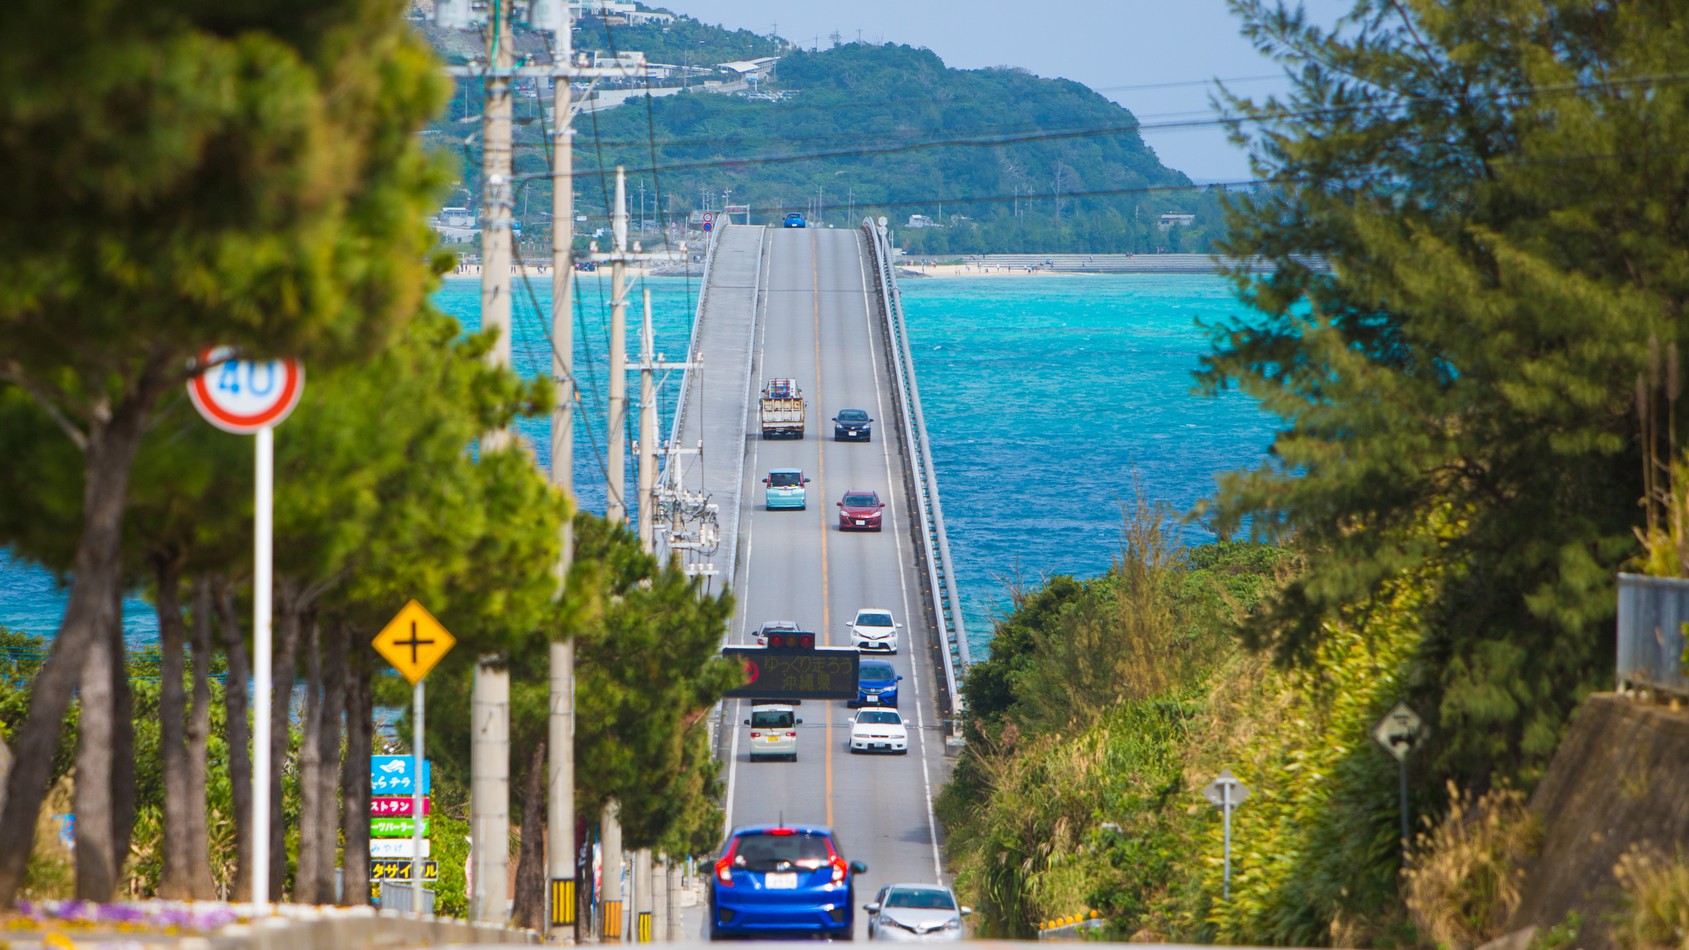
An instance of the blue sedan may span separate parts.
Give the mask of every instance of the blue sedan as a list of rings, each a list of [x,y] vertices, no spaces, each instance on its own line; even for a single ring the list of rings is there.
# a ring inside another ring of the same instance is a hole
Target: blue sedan
[[[800,212],[791,212],[785,215],[783,223],[783,227],[788,228],[804,228],[808,225],[804,214]]]
[[[757,825],[737,827],[729,834],[710,876],[708,903],[710,940],[738,937],[827,936],[851,938],[854,875],[867,872],[866,864],[844,860],[832,829],[822,826]]]

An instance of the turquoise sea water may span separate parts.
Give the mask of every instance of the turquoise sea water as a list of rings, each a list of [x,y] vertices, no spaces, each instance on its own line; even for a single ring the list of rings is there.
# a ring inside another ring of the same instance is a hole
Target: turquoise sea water
[[[1087,576],[1105,571],[1121,545],[1122,505],[1132,502],[1135,483],[1145,496],[1183,510],[1212,491],[1216,472],[1258,465],[1272,436],[1273,423],[1247,398],[1234,394],[1216,399],[1193,396],[1191,374],[1207,345],[1194,320],[1238,312],[1220,278],[1188,275],[905,280],[901,283],[912,348],[971,640],[981,652],[989,639],[989,620],[1003,609],[1010,577],[1031,583],[1056,572]],[[575,473],[583,508],[604,511],[602,453],[610,276],[602,271],[578,276],[575,366],[581,377],[586,424],[576,422]],[[44,635],[55,631],[65,600],[50,575],[0,553],[0,625]],[[525,376],[540,373],[549,362],[549,279],[516,292],[512,360]],[[650,278],[658,350],[675,362],[684,357],[697,279]],[[435,301],[471,328],[478,326],[479,284],[449,280]],[[124,606],[131,640],[148,640],[156,627],[146,602],[132,597]],[[538,418],[518,425],[543,464],[549,465],[548,423]],[[667,434],[679,375],[662,392],[660,434]],[[637,351],[638,288],[630,298],[630,349]],[[1209,540],[1200,526],[1184,526],[1180,535],[1188,544]],[[309,388],[298,411],[309,411]]]

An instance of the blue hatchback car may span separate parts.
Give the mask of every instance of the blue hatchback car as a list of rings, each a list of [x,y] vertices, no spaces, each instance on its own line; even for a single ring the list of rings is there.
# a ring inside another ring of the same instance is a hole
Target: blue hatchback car
[[[785,215],[783,222],[783,227],[788,228],[805,228],[807,224],[805,216],[802,212],[791,212]]]
[[[736,828],[729,834],[710,876],[708,903],[710,940],[740,937],[839,936],[849,940],[853,931],[854,875],[868,871],[862,862],[846,862],[834,831],[824,826],[755,825]]]
[[[859,686],[857,699],[846,704],[852,708],[864,706],[882,706],[897,707],[899,703],[898,684],[903,677],[896,673],[891,663],[884,660],[863,658],[859,665]]]

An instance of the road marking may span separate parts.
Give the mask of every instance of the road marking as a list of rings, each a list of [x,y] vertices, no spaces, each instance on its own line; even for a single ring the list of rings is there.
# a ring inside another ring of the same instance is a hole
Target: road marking
[[[819,310],[820,295],[818,265],[819,253],[819,232],[812,232],[812,320],[814,344],[815,378],[815,407],[823,406]],[[830,577],[828,557],[829,525],[823,502],[821,509],[821,591],[822,611],[821,636],[824,645],[831,646],[830,599]],[[825,789],[826,823],[830,828],[834,823],[833,766],[833,718],[830,711],[826,719],[825,740]],[[823,440],[817,450],[817,484],[822,488],[825,499],[825,444]]]
[[[933,795],[928,763],[927,735],[924,724],[924,703],[920,688],[921,678],[917,659],[925,654],[923,649],[910,649],[909,653],[915,694],[915,708],[926,813],[933,856],[936,883],[943,883],[943,865],[939,846]],[[901,524],[895,506],[890,506],[898,557],[898,574],[905,615],[910,633],[915,632],[907,581],[909,571],[904,562],[905,553]],[[874,322],[861,244],[858,243],[859,276],[862,282],[865,321],[872,340],[876,329]],[[875,382],[876,413],[880,420],[887,419],[884,404],[884,391],[878,371],[878,354],[871,362]],[[893,476],[889,446],[882,427],[881,452],[886,468],[888,493],[892,485],[902,483]]]

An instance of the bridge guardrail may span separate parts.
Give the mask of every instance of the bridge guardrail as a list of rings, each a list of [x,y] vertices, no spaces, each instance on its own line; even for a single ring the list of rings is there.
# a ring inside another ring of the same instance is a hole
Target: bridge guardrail
[[[1689,624],[1689,580],[1620,573],[1618,577],[1617,643],[1617,687],[1621,692],[1630,687],[1641,687],[1681,696],[1689,696],[1689,671],[1686,667],[1686,628]]]
[[[920,406],[919,395],[905,328],[903,312],[891,260],[889,240],[884,228],[865,218],[862,227],[867,235],[882,302],[882,315],[890,357],[906,455],[913,467],[914,508],[922,535],[927,584],[934,617],[946,644],[941,652],[947,713],[953,734],[964,711],[959,689],[962,676],[971,663],[958,586],[955,579],[929,443]]]

